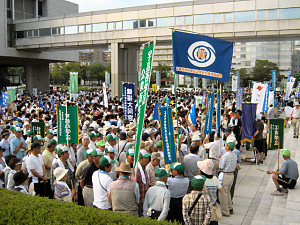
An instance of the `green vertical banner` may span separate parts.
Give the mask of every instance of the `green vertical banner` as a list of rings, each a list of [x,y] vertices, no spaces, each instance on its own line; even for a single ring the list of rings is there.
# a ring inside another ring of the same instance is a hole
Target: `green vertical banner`
[[[78,97],[78,72],[70,72],[70,93],[71,97]]]
[[[44,139],[45,135],[45,123],[43,122],[32,122],[31,125],[31,130],[37,134],[37,135],[41,135]]]
[[[57,133],[58,143],[67,143],[67,137],[68,139],[68,143],[79,143],[79,133],[78,112],[78,107],[76,106],[68,106],[66,111],[66,106],[57,106]]]
[[[152,44],[145,44],[144,46],[142,58],[142,63],[140,79],[139,92],[138,102],[137,117],[137,126],[135,142],[135,147],[134,162],[133,169],[135,168],[139,155],[140,144],[141,140],[143,126],[145,114],[145,110],[147,102],[149,86],[150,82],[152,66],[153,57],[154,51],[154,47],[155,43],[150,43]]]
[[[283,119],[270,119],[269,122],[269,138],[268,149],[278,149],[278,139],[280,144],[279,150],[284,148],[284,124],[285,120]]]
[[[11,103],[16,100],[16,91],[15,87],[7,87],[8,101],[8,103]]]

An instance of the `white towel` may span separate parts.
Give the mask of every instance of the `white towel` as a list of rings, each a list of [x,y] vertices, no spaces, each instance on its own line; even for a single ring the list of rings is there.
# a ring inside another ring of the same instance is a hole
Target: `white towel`
[[[146,179],[147,173],[145,174],[143,169],[142,168],[141,164],[138,162],[137,161],[138,168],[139,168],[142,179],[142,181],[145,185],[146,183]]]
[[[64,169],[65,169],[65,167],[62,161],[61,161],[58,157],[57,162],[59,164],[59,168],[60,167]],[[67,160],[67,163],[71,171],[74,172],[74,169],[70,162]]]

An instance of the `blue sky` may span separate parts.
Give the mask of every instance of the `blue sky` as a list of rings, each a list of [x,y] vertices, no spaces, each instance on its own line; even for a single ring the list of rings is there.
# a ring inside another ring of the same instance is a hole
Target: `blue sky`
[[[93,11],[106,9],[121,8],[133,6],[137,6],[153,4],[157,4],[175,2],[186,1],[188,0],[68,0],[68,1],[76,3],[79,5],[79,12]]]

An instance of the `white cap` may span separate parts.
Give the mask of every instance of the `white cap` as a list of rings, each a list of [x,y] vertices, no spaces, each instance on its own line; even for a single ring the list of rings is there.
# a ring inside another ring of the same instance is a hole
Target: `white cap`
[[[199,136],[198,135],[194,135],[192,138],[192,141],[200,141],[201,140]]]

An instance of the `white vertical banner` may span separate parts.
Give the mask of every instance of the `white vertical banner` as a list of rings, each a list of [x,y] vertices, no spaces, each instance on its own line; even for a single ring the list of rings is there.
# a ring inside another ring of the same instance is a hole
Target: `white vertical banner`
[[[105,83],[103,83],[103,88],[104,102],[104,106],[107,107],[108,107],[108,101],[106,89]]]
[[[274,107],[274,93],[275,92],[271,91],[269,93],[269,99],[268,104],[270,108],[271,103]]]
[[[175,85],[173,85],[171,86],[172,92],[172,94],[175,94]]]
[[[237,90],[237,88],[238,84],[237,86],[238,78],[237,76],[232,76],[232,91],[236,92]]]
[[[253,85],[252,96],[251,103],[257,103],[257,107],[256,114],[259,115],[263,110],[264,101],[266,89],[267,88],[267,84],[259,83],[254,83]]]
[[[33,88],[33,94],[36,98],[37,96],[37,88]]]
[[[287,82],[286,91],[285,101],[286,100],[288,100],[291,93],[296,79],[293,77],[292,78],[291,76],[290,81]]]

